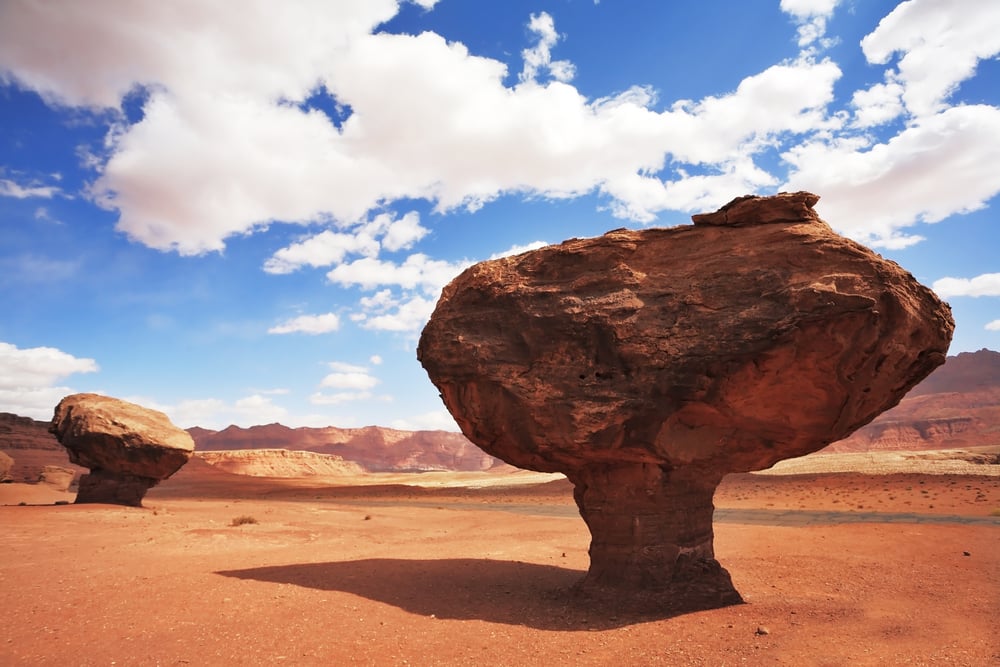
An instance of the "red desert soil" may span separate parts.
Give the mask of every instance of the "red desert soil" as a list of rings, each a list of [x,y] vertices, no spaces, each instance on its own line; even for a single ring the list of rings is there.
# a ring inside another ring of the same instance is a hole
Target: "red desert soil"
[[[728,665],[1000,665],[1000,517],[1000,476],[895,474],[740,475],[727,478],[716,495],[716,553],[747,602],[726,608],[655,614],[575,598],[566,591],[587,571],[589,534],[572,503],[567,481],[499,486],[498,481],[527,481],[526,475],[449,474],[364,476],[353,480],[278,480],[229,475],[196,460],[147,494],[144,509],[101,505],[15,505],[74,497],[26,485],[0,484],[0,520],[4,545],[0,568],[0,665]],[[865,520],[851,523],[829,523],[836,516]],[[402,480],[419,480],[426,488],[399,485]],[[251,517],[258,522],[232,526],[238,517]]]

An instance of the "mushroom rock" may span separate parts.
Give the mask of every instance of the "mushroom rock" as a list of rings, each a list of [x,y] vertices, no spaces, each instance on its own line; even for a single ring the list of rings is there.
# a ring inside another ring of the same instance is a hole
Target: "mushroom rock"
[[[140,506],[148,489],[169,477],[186,463],[194,451],[194,442],[187,432],[173,425],[164,413],[115,398],[93,394],[76,394],[65,397],[57,406],[49,429],[67,450],[72,463],[89,468],[91,473],[81,476],[76,503],[105,503]]]
[[[659,599],[701,596],[702,604],[725,604],[741,600],[728,575],[713,557],[713,492],[725,474],[764,469],[783,459],[805,455],[844,437],[898,403],[905,393],[944,361],[954,326],[949,307],[898,265],[835,233],[813,210],[818,196],[800,192],[736,198],[717,212],[693,216],[694,225],[637,231],[621,230],[473,265],[447,286],[421,336],[417,356],[465,435],[487,452],[523,469],[564,473],[574,485],[574,498],[592,534],[590,570],[578,587],[584,591],[667,591]]]

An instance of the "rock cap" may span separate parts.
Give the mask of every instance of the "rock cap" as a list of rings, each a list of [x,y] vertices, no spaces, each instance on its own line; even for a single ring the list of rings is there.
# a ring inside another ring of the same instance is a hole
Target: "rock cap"
[[[783,192],[769,197],[746,195],[735,198],[715,212],[692,215],[692,220],[695,225],[736,226],[781,223],[801,223],[813,221],[825,225],[813,208],[819,200],[819,196],[804,190],[792,193]]]

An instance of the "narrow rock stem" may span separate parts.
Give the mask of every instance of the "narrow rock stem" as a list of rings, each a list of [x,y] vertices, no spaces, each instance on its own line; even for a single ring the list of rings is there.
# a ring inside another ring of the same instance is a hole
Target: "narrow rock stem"
[[[140,507],[147,491],[158,483],[158,480],[124,473],[115,473],[100,469],[92,469],[90,473],[82,475],[79,481],[79,489],[75,503],[79,504],[92,503],[104,503]]]
[[[721,601],[739,602],[739,598],[726,572],[714,559],[712,518],[714,509],[712,498],[720,479],[704,470],[675,469],[651,463],[628,463],[624,464],[591,464],[568,475],[575,486],[574,497],[583,518],[591,531],[590,570],[580,585],[581,590],[611,589],[653,591],[686,590],[695,589],[719,595]]]

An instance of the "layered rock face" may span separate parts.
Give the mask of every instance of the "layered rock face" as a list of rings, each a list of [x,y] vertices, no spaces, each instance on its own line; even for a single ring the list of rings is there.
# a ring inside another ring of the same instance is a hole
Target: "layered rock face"
[[[829,446],[824,452],[859,452],[879,450],[915,450],[965,448],[1000,445],[1000,431],[996,428],[1000,421],[1000,353],[985,349],[975,352],[964,352],[948,358],[944,365],[917,386],[896,406],[850,436]]]
[[[345,429],[335,427],[313,428],[308,427],[290,428],[277,423],[246,428],[231,426],[221,431],[194,428],[189,430],[196,443],[198,452],[225,450],[250,449],[275,449],[302,450],[337,456],[360,465],[368,472],[403,472],[444,470],[467,471],[483,471],[507,466],[470,443],[467,439],[457,433],[442,431],[405,431],[375,426]]]
[[[50,430],[67,450],[72,462],[90,469],[90,473],[80,478],[77,503],[107,503],[140,506],[147,491],[182,467],[193,453],[194,443],[189,434],[173,425],[165,414],[114,398],[93,394],[75,394],[64,398],[56,408]]]
[[[447,286],[419,341],[418,356],[466,436],[489,453],[524,469],[564,472],[575,485],[575,500],[592,533],[590,570],[581,587],[691,590],[691,584],[722,602],[739,599],[726,574],[714,560],[712,524],[713,490],[726,473],[764,469],[785,458],[805,455],[847,435],[899,401],[905,393],[944,361],[954,324],[949,309],[902,268],[834,232],[812,209],[819,198],[809,192],[737,199],[715,213],[695,216],[693,226],[637,231],[619,230],[472,266]]]
[[[207,452],[198,452],[196,456],[215,467],[230,473],[260,477],[282,477],[291,478],[317,476],[338,476],[363,474],[364,470],[359,464],[346,461],[339,456],[320,454],[309,451],[292,451],[285,449],[248,449],[246,450],[223,450]]]

